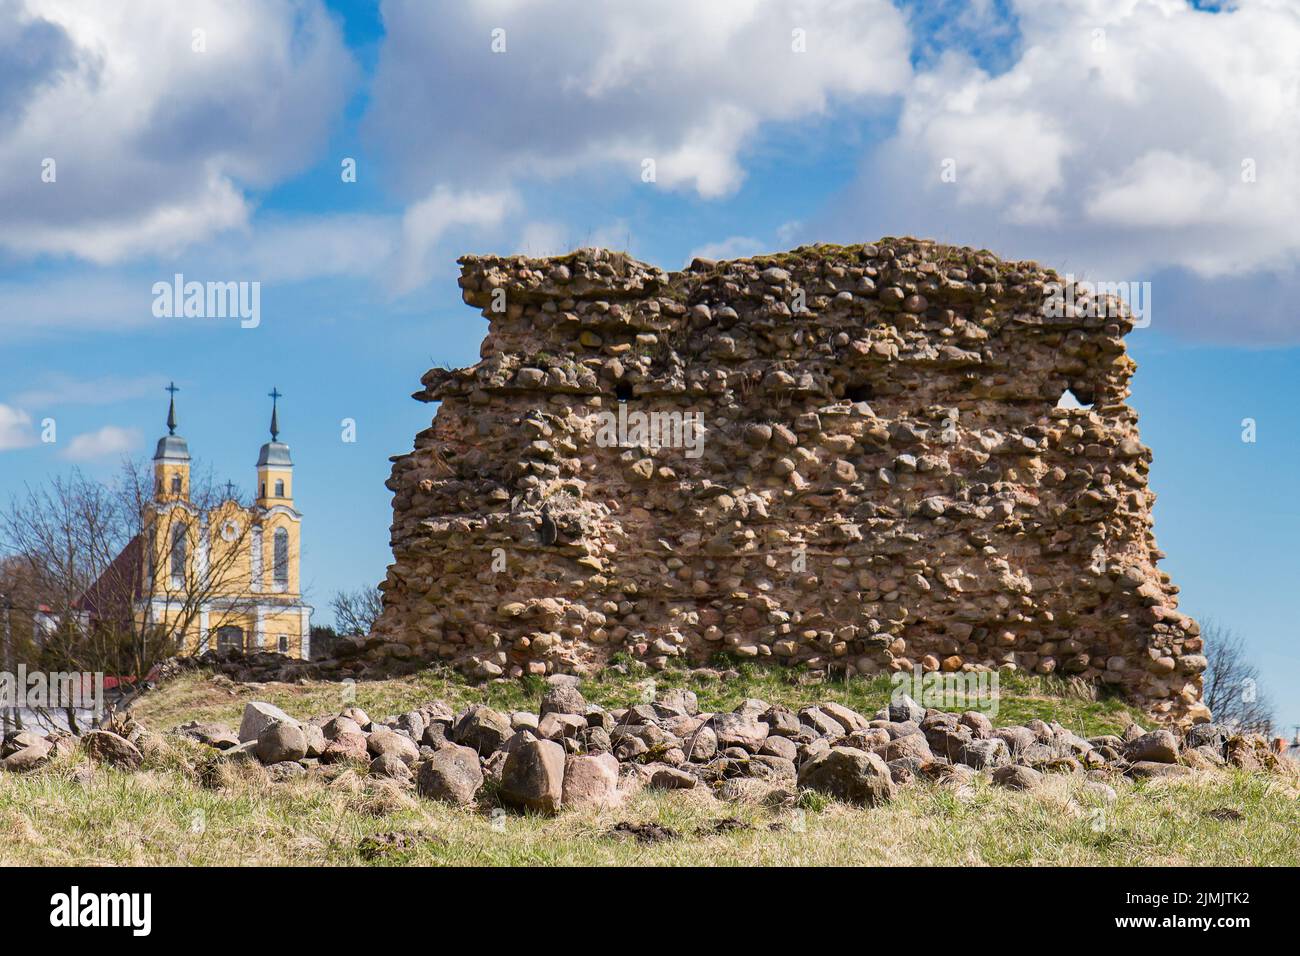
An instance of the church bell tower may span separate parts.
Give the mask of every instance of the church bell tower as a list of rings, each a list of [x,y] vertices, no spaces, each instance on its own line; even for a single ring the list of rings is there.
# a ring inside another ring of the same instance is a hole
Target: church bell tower
[[[293,465],[288,445],[278,440],[279,431],[278,418],[278,399],[283,396],[275,387],[269,395],[274,400],[270,428],[271,440],[261,447],[257,463],[257,506],[269,508],[279,505],[293,508]]]
[[[170,393],[169,410],[167,420],[168,434],[159,440],[153,460],[154,486],[154,497],[158,502],[187,501],[190,493],[190,476],[191,458],[186,440],[176,433],[177,423],[174,396],[178,389],[173,382],[165,389]]]

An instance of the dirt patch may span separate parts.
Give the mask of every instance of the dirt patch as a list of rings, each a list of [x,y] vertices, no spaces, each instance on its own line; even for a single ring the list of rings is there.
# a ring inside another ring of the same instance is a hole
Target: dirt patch
[[[638,843],[649,844],[665,842],[680,838],[680,833],[672,828],[653,823],[635,823],[623,821],[616,824],[609,830],[609,835],[617,839],[635,839]]]

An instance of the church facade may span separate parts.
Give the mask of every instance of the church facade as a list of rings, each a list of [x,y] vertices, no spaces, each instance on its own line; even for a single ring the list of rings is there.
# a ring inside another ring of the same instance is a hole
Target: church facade
[[[171,634],[178,654],[197,654],[213,648],[280,652],[296,658],[310,658],[311,607],[303,601],[300,574],[301,515],[295,507],[294,469],[289,446],[279,440],[278,391],[272,391],[271,441],[262,445],[256,463],[256,493],[251,505],[239,503],[230,484],[224,499],[201,506],[191,499],[191,458],[187,441],[176,433],[175,386],[171,386],[167,434],[159,440],[153,462],[153,498],[146,506],[137,545],[142,584],[133,607],[139,625]]]

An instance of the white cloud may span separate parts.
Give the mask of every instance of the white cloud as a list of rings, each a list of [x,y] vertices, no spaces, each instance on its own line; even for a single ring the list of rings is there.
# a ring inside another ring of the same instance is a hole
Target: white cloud
[[[1225,177],[1202,161],[1163,150],[1153,150],[1140,157],[1112,183],[1099,184],[1085,206],[1089,217],[1097,222],[1133,228],[1153,227],[1160,228],[1193,227],[1217,216],[1223,202],[1229,199]]]
[[[544,179],[586,171],[604,171],[639,184],[643,158],[656,160],[657,187],[689,189],[709,198],[732,193],[744,179],[740,156],[762,123],[803,121],[827,113],[834,102],[869,100],[898,93],[910,77],[909,39],[903,15],[886,0],[734,0],[726,3],[662,0],[652,8],[630,3],[591,5],[590,0],[506,1],[431,5],[423,0],[386,0],[381,8],[388,37],[381,50],[368,121],[407,195],[421,195],[441,182],[476,188],[498,188],[521,179]],[[492,53],[492,30],[504,29],[505,53]],[[795,30],[802,30],[806,52],[795,52]]]
[[[0,451],[6,451],[30,446],[37,441],[31,430],[31,418],[29,414],[15,407],[0,403]]]
[[[64,458],[74,461],[88,461],[127,453],[139,445],[141,440],[141,433],[136,429],[107,425],[95,431],[81,434],[74,437],[62,454]]]
[[[30,407],[81,405],[102,405],[154,395],[163,387],[167,380],[161,376],[155,377],[126,378],[111,376],[84,378],[60,374],[45,375],[42,384],[16,395],[14,400],[17,404]]]
[[[1208,14],[1177,0],[1012,0],[1024,53],[1006,72],[991,76],[962,54],[950,51],[916,79],[905,95],[897,133],[877,153],[863,176],[858,193],[883,231],[961,239],[1007,252],[1123,278],[1174,266],[1209,278],[1268,269],[1290,270],[1300,257],[1300,86],[1296,82],[1296,50],[1300,48],[1300,8],[1287,0],[1243,0],[1231,11]],[[845,226],[864,203],[842,202],[833,218]],[[944,159],[955,161],[956,182],[941,180]],[[1245,160],[1257,169],[1257,182],[1243,182]]]
[[[90,4],[77,0],[0,0],[0,61],[28,67],[0,83],[0,208],[0,244],[22,255],[70,254],[101,264],[150,253],[172,254],[196,241],[247,222],[252,208],[244,190],[268,186],[304,168],[322,145],[356,78],[356,68],[338,28],[319,0],[263,0],[257,3],[226,3],[219,0],[136,0],[129,4]],[[42,182],[43,160],[54,160],[55,182]],[[203,30],[204,52],[195,51],[195,30]]]
[[[424,283],[438,266],[437,248],[446,231],[453,227],[485,227],[499,224],[517,203],[516,197],[509,191],[473,192],[459,192],[440,185],[423,199],[407,209],[402,222],[402,237],[398,261],[396,291],[400,293],[408,292]]]
[[[370,214],[324,214],[287,217],[262,217],[233,241],[218,239],[197,247],[187,259],[203,269],[223,278],[243,278],[265,282],[294,282],[329,277],[383,278],[393,265],[401,240],[401,221],[396,215]]]

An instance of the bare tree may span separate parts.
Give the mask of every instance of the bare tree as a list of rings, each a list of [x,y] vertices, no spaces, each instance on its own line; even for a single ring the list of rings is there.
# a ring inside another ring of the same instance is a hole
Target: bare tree
[[[1210,709],[1216,722],[1238,730],[1271,734],[1275,719],[1274,708],[1262,689],[1258,667],[1248,659],[1245,641],[1240,635],[1214,621],[1201,622],[1208,667],[1205,671],[1203,701]]]
[[[47,670],[97,672],[142,681],[159,662],[185,649],[187,638],[194,639],[203,621],[211,633],[248,612],[255,600],[248,592],[248,567],[253,521],[238,519],[247,507],[216,487],[210,477],[191,481],[187,497],[156,498],[149,464],[125,462],[118,478],[107,485],[92,480],[76,470],[17,496],[0,516],[0,554],[7,554],[6,566],[25,582],[26,614],[44,607],[35,663]]]
[[[330,604],[339,634],[368,636],[382,611],[382,593],[376,586],[358,588],[354,591],[343,591],[336,593]]]

